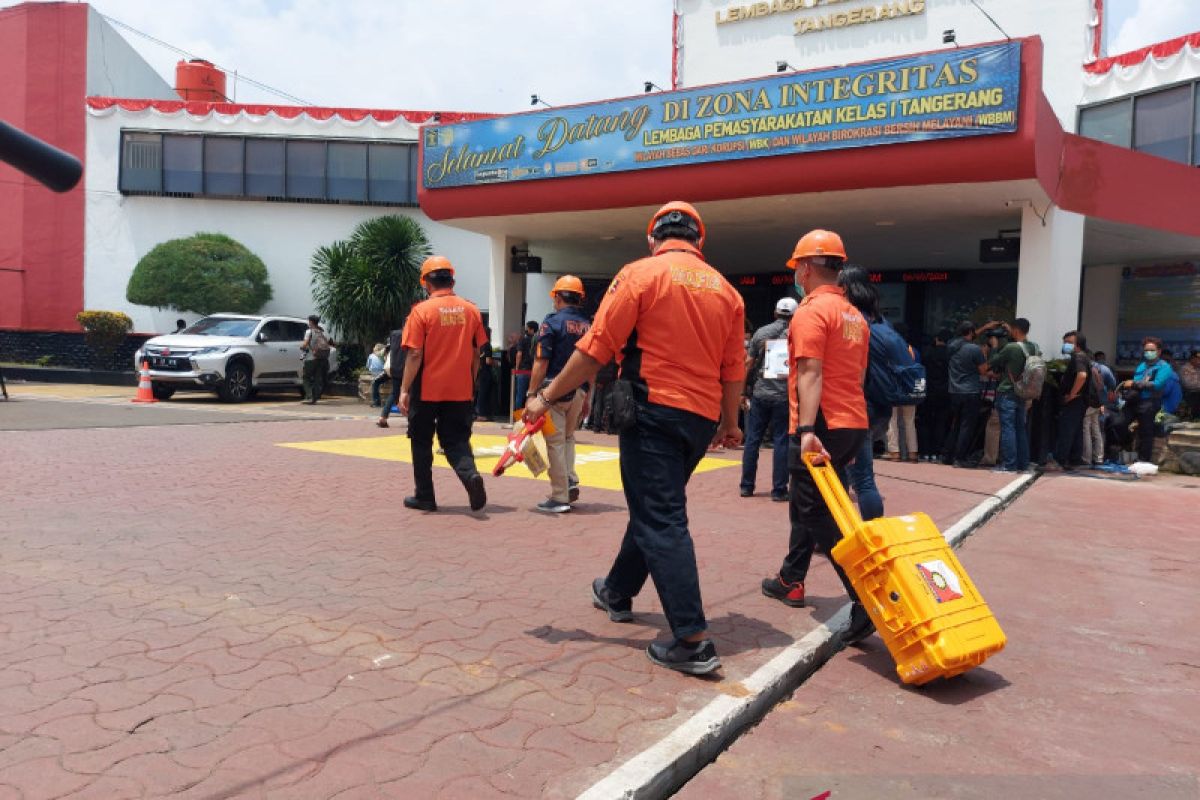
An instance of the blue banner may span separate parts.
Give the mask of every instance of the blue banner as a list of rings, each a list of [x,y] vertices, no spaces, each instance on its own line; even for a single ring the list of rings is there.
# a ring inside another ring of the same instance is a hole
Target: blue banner
[[[759,79],[428,128],[423,131],[423,179],[426,189],[604,173],[727,160],[1017,131],[1020,75],[1021,42],[983,47],[955,49],[846,67],[780,75]]]

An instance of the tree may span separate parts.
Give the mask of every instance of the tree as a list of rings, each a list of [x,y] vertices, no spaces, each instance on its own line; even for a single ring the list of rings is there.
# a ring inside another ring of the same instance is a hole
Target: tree
[[[316,310],[344,341],[360,344],[368,352],[373,342],[384,341],[390,330],[402,326],[412,306],[420,297],[419,265],[431,254],[430,244],[420,224],[408,217],[389,215],[364,221],[355,228],[348,240],[336,242],[316,249],[312,261],[311,279]]]
[[[265,264],[245,246],[225,235],[213,233],[199,233],[190,237],[167,241],[156,246],[138,262],[127,286],[126,296],[129,303],[207,314],[224,311],[255,314],[273,296]]]

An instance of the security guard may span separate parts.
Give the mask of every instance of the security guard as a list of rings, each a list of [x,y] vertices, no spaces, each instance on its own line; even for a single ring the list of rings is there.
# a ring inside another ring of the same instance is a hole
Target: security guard
[[[449,260],[441,256],[431,256],[421,265],[420,280],[430,297],[413,307],[404,329],[402,344],[406,354],[400,397],[400,411],[408,416],[408,434],[412,448],[415,494],[404,499],[405,507],[426,511],[437,511],[432,474],[433,454],[432,447],[435,430],[447,458],[467,490],[471,509],[476,512],[486,504],[486,494],[482,477],[477,469],[469,441],[473,420],[473,389],[479,365],[478,351],[486,339],[481,315],[475,305],[454,294],[454,268]]]
[[[748,373],[746,394],[749,401],[740,493],[742,497],[753,497],[759,458],[759,449],[769,427],[772,428],[773,452],[771,500],[785,503],[788,499],[787,449],[789,406],[788,397],[786,351],[788,326],[798,303],[791,297],[783,297],[776,303],[773,322],[758,329],[752,337],[747,358],[747,369],[756,373],[752,388]]]
[[[534,349],[535,356],[530,385],[536,388],[527,394],[526,401],[558,376],[575,350],[576,344],[592,326],[582,307],[585,294],[582,281],[574,275],[564,275],[557,280],[550,293],[556,310],[542,322]],[[551,495],[534,509],[546,513],[567,513],[579,495],[579,480],[575,470],[575,433],[585,410],[587,386],[559,397],[549,411],[555,432],[546,436]]]
[[[800,239],[787,266],[795,271],[795,282],[804,296],[790,323],[788,340],[790,421],[793,440],[789,447],[791,536],[788,553],[777,576],[762,580],[762,593],[795,608],[805,605],[804,583],[815,548],[828,555],[842,535],[801,457],[808,453],[818,454],[842,475],[860,449],[869,429],[863,386],[869,351],[869,326],[859,311],[846,299],[844,290],[837,285],[838,272],[846,260],[844,245],[836,233],[815,229]],[[847,644],[862,640],[874,629],[841,566],[832,563],[853,602],[850,628],[842,637]]]
[[[632,621],[632,598],[640,592],[648,576],[652,577],[675,641],[649,644],[647,655],[655,664],[690,674],[706,674],[721,666],[714,645],[708,638],[693,544],[687,525],[685,486],[710,444],[737,445],[743,438],[736,420],[745,370],[743,342],[744,308],[742,298],[700,254],[706,232],[699,214],[689,203],[668,203],[652,216],[647,232],[651,256],[624,266],[613,280],[590,329],[558,377],[527,402],[527,418],[534,420],[572,391],[591,379],[614,355],[620,361],[620,375],[613,388],[613,419],[620,424],[620,472],[630,515],[622,545],[607,577],[592,581],[593,604],[615,621]]]

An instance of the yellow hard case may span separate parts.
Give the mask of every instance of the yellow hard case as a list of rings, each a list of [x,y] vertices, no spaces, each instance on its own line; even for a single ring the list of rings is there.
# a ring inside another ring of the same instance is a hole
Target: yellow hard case
[[[934,522],[924,513],[862,521],[832,466],[813,462],[813,454],[805,454],[805,462],[844,537],[832,550],[832,557],[842,567],[897,665],[897,672],[903,683],[921,685],[940,677],[951,678],[982,664],[987,658],[1003,649],[1007,637]]]

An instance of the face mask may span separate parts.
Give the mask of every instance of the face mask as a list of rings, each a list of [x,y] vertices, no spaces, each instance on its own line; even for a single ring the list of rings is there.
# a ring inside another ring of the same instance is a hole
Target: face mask
[[[797,269],[794,276],[794,283],[798,301],[802,301],[806,297],[806,292],[804,288],[801,284],[800,270]]]
[[[1062,348],[1062,354],[1070,355],[1074,351],[1075,345],[1071,343],[1063,343]]]
[[[1144,350],[1144,356],[1147,361],[1152,361],[1156,360],[1158,356],[1158,352],[1154,350]]]

